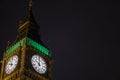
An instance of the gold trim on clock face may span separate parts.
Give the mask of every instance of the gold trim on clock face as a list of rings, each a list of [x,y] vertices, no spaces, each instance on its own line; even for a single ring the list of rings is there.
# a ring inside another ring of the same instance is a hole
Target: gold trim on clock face
[[[35,70],[36,71],[41,74],[45,74],[47,70],[47,65],[44,59],[38,55],[33,55],[31,59],[31,63],[33,67]]]
[[[15,55],[11,57],[7,63],[5,67],[5,70],[6,74],[9,74],[14,71],[18,63],[18,59],[19,59],[17,55]]]

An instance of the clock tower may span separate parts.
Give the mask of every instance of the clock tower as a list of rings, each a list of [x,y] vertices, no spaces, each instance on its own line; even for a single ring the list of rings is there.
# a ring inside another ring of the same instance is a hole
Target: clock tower
[[[25,21],[20,22],[19,28],[18,29],[18,33],[16,39],[13,43],[8,43],[6,50],[4,53],[3,60],[1,61],[2,65],[1,70],[0,80],[52,80],[52,61],[51,57],[52,57],[51,51],[47,48],[45,47],[40,38],[39,32],[39,28],[40,28],[36,22],[32,13],[32,0],[30,0],[29,5],[29,9],[27,17]]]

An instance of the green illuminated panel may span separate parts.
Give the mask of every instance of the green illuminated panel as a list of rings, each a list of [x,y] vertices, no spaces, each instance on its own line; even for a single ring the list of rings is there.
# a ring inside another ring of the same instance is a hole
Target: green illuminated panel
[[[43,55],[46,55],[50,57],[52,56],[52,53],[46,48],[36,42],[29,38],[24,38],[22,39],[18,42],[16,43],[12,46],[5,52],[5,56],[7,56],[13,52],[15,50],[21,46],[23,46],[27,41],[27,45],[32,47],[36,49],[40,52],[42,52]]]
[[[27,45],[30,46],[31,46],[38,50],[44,54],[50,56],[51,58],[51,56],[48,49],[44,47],[36,42],[29,38],[27,40]]]
[[[23,46],[25,39],[25,38],[16,43],[12,46],[6,51],[5,56],[7,56],[15,50],[21,46]]]

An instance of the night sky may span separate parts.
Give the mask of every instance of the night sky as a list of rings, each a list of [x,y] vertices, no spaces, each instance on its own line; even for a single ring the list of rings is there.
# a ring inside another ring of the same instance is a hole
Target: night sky
[[[120,23],[120,6],[118,2],[110,0],[104,1],[106,0],[77,0],[79,1],[73,0],[33,0],[33,13],[36,20],[40,27],[40,32],[41,38],[44,43],[53,53],[53,61],[54,59],[53,68],[53,80],[120,80],[120,38],[119,40],[120,29],[118,29],[120,26],[119,21]],[[19,23],[20,20],[24,20],[27,14],[28,10],[28,1],[30,0],[1,0],[0,3],[0,56],[1,54],[0,59],[2,59],[2,55],[5,48],[8,40],[12,42],[15,40]]]

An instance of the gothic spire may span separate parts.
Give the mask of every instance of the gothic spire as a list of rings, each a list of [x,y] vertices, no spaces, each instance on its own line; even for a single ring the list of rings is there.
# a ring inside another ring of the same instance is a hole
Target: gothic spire
[[[29,0],[29,3],[27,16],[26,20],[24,22],[20,22],[19,28],[18,31],[18,40],[24,37],[28,37],[38,42],[41,42],[39,32],[39,28],[40,28],[35,19],[34,18],[32,11],[32,8],[33,4],[32,6],[33,0]]]
[[[31,0],[29,0],[29,4],[28,13],[28,18],[29,18],[32,11],[33,1]]]

